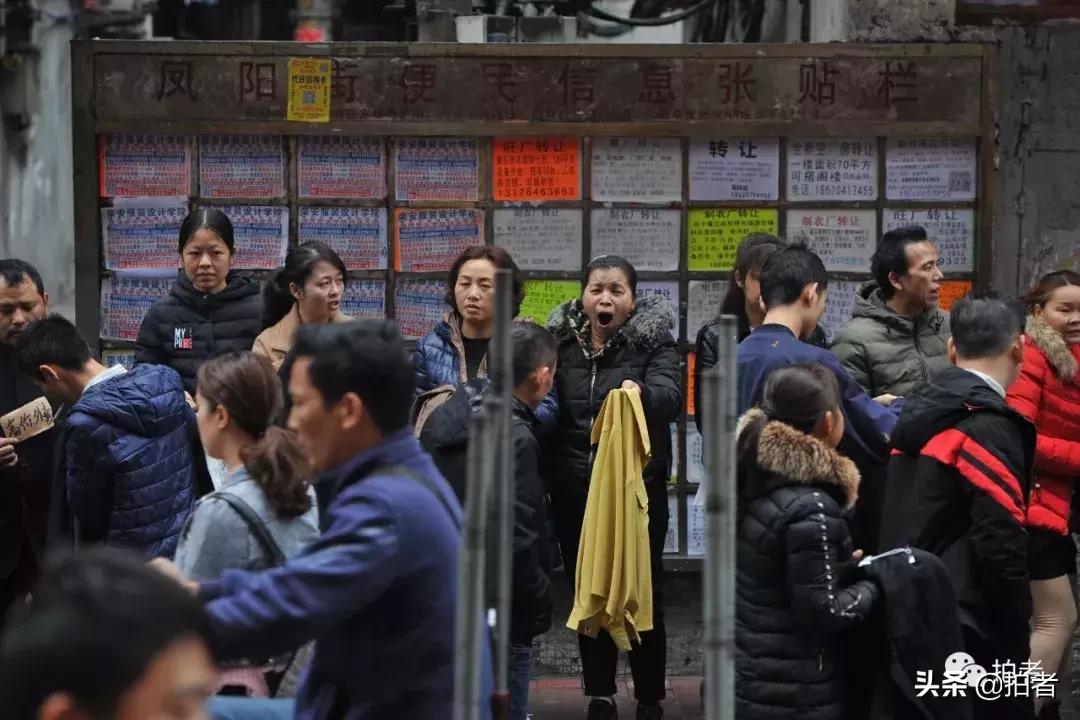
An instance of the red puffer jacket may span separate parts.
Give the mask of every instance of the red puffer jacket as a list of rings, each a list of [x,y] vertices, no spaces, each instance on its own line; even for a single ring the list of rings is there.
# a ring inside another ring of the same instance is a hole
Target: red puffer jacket
[[[1073,479],[1080,476],[1080,359],[1080,345],[1068,345],[1060,335],[1039,319],[1029,317],[1023,364],[1020,377],[1008,390],[1008,403],[1035,424],[1038,433],[1035,463],[1035,481],[1032,488],[1027,515],[1027,525],[1053,531],[1063,535],[1068,533]]]

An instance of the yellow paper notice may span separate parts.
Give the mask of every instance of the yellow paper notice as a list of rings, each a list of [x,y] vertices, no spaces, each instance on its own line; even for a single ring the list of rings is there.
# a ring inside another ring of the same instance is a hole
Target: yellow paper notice
[[[579,281],[559,280],[530,280],[525,282],[525,296],[519,312],[519,317],[523,319],[530,319],[537,324],[545,326],[551,311],[566,301],[579,297],[581,293],[581,287]]]
[[[331,73],[331,63],[330,59],[310,58],[290,58],[288,65],[288,87],[287,120],[305,122],[330,122]]]
[[[52,409],[45,397],[40,397],[5,415],[0,418],[0,427],[5,437],[11,438],[18,442],[31,438],[52,428],[54,423]]]
[[[736,249],[745,236],[753,232],[778,233],[778,214],[776,209],[764,208],[744,209],[694,209],[689,212],[688,225],[688,269],[692,271],[721,270],[733,270]]]

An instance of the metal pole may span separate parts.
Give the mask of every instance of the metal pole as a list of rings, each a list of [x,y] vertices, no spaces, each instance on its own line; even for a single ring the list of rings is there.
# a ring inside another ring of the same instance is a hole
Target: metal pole
[[[482,717],[481,702],[482,663],[488,634],[483,624],[485,566],[485,539],[487,520],[487,489],[494,479],[494,464],[488,460],[494,451],[494,440],[492,432],[492,419],[483,409],[471,422],[467,453],[466,496],[461,554],[459,564],[456,619],[456,638],[454,654],[454,720],[477,720]]]
[[[737,518],[735,429],[736,423],[736,360],[735,355],[737,326],[735,316],[724,315],[719,320],[718,363],[701,375],[704,416],[706,548],[703,574],[705,655],[705,720],[734,720],[734,678],[736,552],[736,532]]]
[[[493,488],[492,508],[497,512],[492,542],[495,577],[494,637],[495,641],[494,661],[495,693],[493,705],[497,719],[509,717],[509,656],[512,583],[513,537],[513,522],[515,487],[514,461],[511,437],[513,390],[513,354],[511,333],[513,317],[513,278],[510,270],[497,270],[495,293],[495,314],[492,337],[489,343],[489,371],[492,384],[492,396],[496,401],[497,472]]]

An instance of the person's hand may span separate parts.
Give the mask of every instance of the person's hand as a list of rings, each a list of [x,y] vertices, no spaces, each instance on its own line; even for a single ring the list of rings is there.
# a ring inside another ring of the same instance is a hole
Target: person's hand
[[[895,401],[900,398],[894,395],[886,393],[875,398],[874,399],[877,403],[883,406],[887,407],[891,405]]]
[[[184,397],[185,395],[185,400],[191,409],[196,412],[198,411],[198,406],[196,400],[185,390]]]
[[[851,559],[854,561],[858,561],[862,559],[865,555],[863,549],[856,549],[853,553]]]
[[[631,380],[624,380],[621,385],[621,389],[623,390],[640,392],[641,390],[640,386],[635,382]]]
[[[10,467],[14,465],[18,462],[18,456],[15,447],[16,440],[12,438],[0,437],[0,467]]]
[[[169,560],[164,558],[155,558],[149,562],[150,567],[156,570],[166,577],[172,580],[192,594],[197,594],[200,588],[199,583],[189,580],[185,577],[176,564]]]

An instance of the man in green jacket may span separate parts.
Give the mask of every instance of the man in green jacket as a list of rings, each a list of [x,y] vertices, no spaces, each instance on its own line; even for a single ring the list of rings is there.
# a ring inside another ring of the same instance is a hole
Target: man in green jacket
[[[949,366],[946,343],[951,334],[948,315],[937,306],[943,274],[940,268],[938,251],[921,226],[907,226],[885,233],[872,258],[871,267],[874,280],[861,288],[855,297],[853,318],[837,332],[832,349],[852,378],[872,397],[887,395],[902,397],[926,382],[939,371]]]

